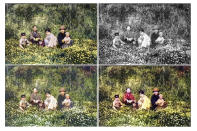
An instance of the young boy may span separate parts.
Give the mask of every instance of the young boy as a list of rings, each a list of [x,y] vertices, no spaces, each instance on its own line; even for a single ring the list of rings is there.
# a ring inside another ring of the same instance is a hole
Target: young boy
[[[26,96],[25,95],[21,95],[21,99],[19,103],[19,109],[23,111],[27,109],[30,105],[26,100]]]
[[[62,40],[66,43],[64,44],[70,44],[71,39],[70,36],[69,32],[64,33],[66,34],[65,38]]]
[[[163,34],[164,33],[160,31],[159,33],[159,37],[154,41],[159,44],[163,44],[165,39],[164,40]]]
[[[114,34],[115,36],[113,40],[113,47],[116,48],[120,48],[122,44],[123,46],[125,43],[121,40],[118,32],[117,32]]]
[[[116,95],[114,96],[115,98],[113,102],[113,109],[115,109],[116,110],[121,108],[122,107],[122,103],[119,98],[119,95]]]
[[[23,49],[25,48],[23,47],[27,45],[31,43],[26,39],[26,33],[21,33],[21,37],[19,41],[19,46]]]
[[[161,94],[159,94],[159,98],[156,102],[157,106],[158,104],[157,108],[165,108],[166,107],[166,103],[164,99],[163,100],[163,95]]]
[[[67,109],[71,108],[72,102],[70,98],[69,94],[66,94],[65,96],[66,98],[62,103],[66,109]]]

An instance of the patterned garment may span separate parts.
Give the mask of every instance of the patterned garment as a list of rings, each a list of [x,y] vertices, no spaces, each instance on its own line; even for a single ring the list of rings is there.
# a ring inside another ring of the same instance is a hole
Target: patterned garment
[[[45,44],[45,46],[50,47],[55,47],[57,44],[57,39],[51,32],[49,35],[48,34],[44,40]]]
[[[47,110],[52,110],[56,109],[57,105],[57,101],[54,97],[54,96],[51,95],[50,97],[46,98],[46,100],[44,102],[45,105]]]

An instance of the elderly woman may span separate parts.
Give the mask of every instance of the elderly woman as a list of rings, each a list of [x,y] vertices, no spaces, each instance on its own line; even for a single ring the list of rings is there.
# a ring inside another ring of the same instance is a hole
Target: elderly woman
[[[45,46],[48,47],[55,47],[57,44],[57,38],[52,34],[50,29],[48,27],[45,31],[46,35],[46,38],[44,40]]]
[[[144,110],[150,109],[151,103],[150,99],[145,95],[144,96],[144,91],[142,90],[139,91],[140,97],[140,99],[138,101],[138,108],[141,109],[146,109]]]

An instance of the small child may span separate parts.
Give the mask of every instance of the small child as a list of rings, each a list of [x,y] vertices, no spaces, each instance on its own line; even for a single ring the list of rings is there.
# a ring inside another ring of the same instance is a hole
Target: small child
[[[25,48],[22,46],[25,46],[31,43],[26,39],[26,33],[21,33],[21,37],[19,41],[19,46],[23,49]]]
[[[67,95],[66,93],[65,97],[66,97],[64,101],[61,103],[65,106],[64,107],[68,109],[71,108],[72,102],[68,93]]]
[[[163,34],[164,33],[160,31],[159,33],[159,37],[154,41],[159,44],[163,44],[165,39],[164,40]]]
[[[25,95],[21,95],[21,99],[19,103],[19,109],[21,109],[23,111],[27,109],[30,105],[26,100],[26,96]]]
[[[116,48],[120,48],[122,44],[123,46],[125,43],[121,40],[118,32],[117,32],[114,34],[115,36],[113,40],[113,47]]]
[[[114,96],[115,98],[113,102],[113,109],[115,109],[116,110],[121,108],[122,107],[122,103],[119,98],[119,95],[116,95]]]
[[[65,38],[62,40],[66,43],[64,44],[70,44],[71,39],[70,36],[69,32],[64,33],[66,34]]]
[[[159,98],[156,102],[156,105],[160,108],[165,108],[166,107],[166,103],[164,99],[163,100],[163,95],[161,94],[159,94]]]

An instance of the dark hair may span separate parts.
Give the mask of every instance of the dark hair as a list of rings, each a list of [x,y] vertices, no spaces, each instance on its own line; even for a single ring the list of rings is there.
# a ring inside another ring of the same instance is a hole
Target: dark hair
[[[142,28],[140,28],[139,31],[144,32],[144,29]]]
[[[37,27],[36,25],[33,25],[32,28]]]
[[[26,36],[26,33],[21,33],[21,36]]]
[[[45,94],[51,94],[51,92],[49,91],[45,91]]]
[[[27,96],[25,95],[21,95],[21,98],[25,98]]]
[[[117,32],[113,34],[116,36],[119,36],[119,32]]]
[[[45,31],[46,32],[51,32],[51,29],[50,28],[46,28]]]
[[[116,95],[113,97],[118,98],[119,98],[119,95]]]
[[[141,90],[140,89],[139,94],[144,94],[144,92],[145,91]]]

